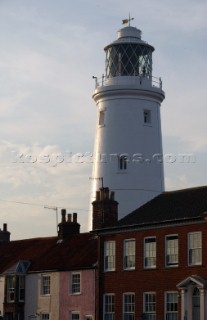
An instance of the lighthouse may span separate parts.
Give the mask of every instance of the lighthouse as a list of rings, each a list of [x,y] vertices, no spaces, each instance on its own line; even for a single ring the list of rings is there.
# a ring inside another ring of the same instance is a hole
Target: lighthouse
[[[138,29],[130,25],[130,20],[129,25],[119,30],[117,40],[109,44],[104,48],[106,56],[105,63],[105,73],[101,78],[95,77],[95,90],[93,94],[93,98],[97,107],[97,118],[94,149],[93,160],[92,183],[90,204],[94,201],[96,193],[100,187],[106,187],[115,192],[116,201],[119,203],[119,219],[150,200],[159,194],[164,190],[164,172],[163,168],[161,123],[160,110],[161,102],[165,99],[161,78],[157,78],[152,75],[152,54],[154,50],[153,46],[142,40],[142,32]]]

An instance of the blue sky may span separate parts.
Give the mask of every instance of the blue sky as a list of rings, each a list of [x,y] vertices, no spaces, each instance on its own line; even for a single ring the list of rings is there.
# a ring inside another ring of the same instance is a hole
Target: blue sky
[[[206,0],[162,0],[130,1],[107,0],[100,2],[93,0],[84,1],[52,0],[0,0],[0,159],[0,228],[7,221],[12,239],[54,235],[56,231],[55,218],[55,211],[43,208],[49,206],[68,208],[68,213],[77,212],[82,232],[87,229],[90,189],[91,163],[71,163],[66,160],[69,154],[93,152],[96,112],[96,107],[91,97],[94,89],[93,75],[100,76],[104,73],[104,46],[116,39],[118,30],[122,27],[121,21],[128,16],[129,10],[134,18],[133,25],[142,30],[142,38],[155,47],[153,59],[153,75],[162,78],[166,98],[161,107],[164,154],[172,154],[178,158],[179,153],[192,153],[195,161],[184,163],[178,160],[171,164],[166,157],[165,166],[166,191],[202,185],[206,185],[207,141],[207,108],[206,104],[207,98],[206,82],[207,76],[207,22],[206,18],[207,6]],[[64,161],[55,166],[55,160],[60,161],[64,156]],[[41,155],[50,155],[50,162]],[[17,158],[17,154],[24,154],[23,159]],[[24,205],[18,202],[29,203]]]

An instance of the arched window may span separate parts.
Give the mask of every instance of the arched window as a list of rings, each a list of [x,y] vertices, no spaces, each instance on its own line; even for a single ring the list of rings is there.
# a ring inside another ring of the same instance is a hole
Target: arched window
[[[196,286],[193,291],[193,296],[195,297],[199,297],[200,295],[200,291]]]
[[[199,288],[195,287],[192,294],[192,319],[195,320],[200,319],[200,292]]]
[[[104,124],[104,115],[105,117],[104,111],[100,111],[99,114],[99,126],[103,126]]]
[[[119,157],[119,170],[127,170],[127,165],[128,159],[126,155],[123,155]]]

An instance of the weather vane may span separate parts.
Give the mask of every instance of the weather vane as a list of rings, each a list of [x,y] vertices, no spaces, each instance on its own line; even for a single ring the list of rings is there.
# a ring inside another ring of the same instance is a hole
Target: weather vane
[[[130,12],[129,14],[129,18],[128,19],[124,19],[122,20],[122,24],[124,24],[128,23],[130,27],[130,21],[134,20],[135,19],[130,17]]]

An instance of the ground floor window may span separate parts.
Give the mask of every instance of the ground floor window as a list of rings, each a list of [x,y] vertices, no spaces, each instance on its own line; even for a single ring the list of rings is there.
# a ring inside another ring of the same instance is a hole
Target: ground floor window
[[[105,294],[104,297],[104,320],[114,320],[114,315],[115,303],[115,299],[114,294]]]
[[[14,319],[13,314],[12,312],[6,312],[5,315],[5,320],[13,320]]]
[[[145,320],[156,320],[156,294],[153,292],[147,292],[149,293],[144,293],[144,306],[143,311],[144,315],[143,315]]]
[[[178,320],[178,293],[176,292],[167,292],[166,295],[166,320]]]
[[[134,320],[135,318],[135,294],[133,293],[125,293],[123,296],[123,311],[124,315],[123,319],[126,320]]]
[[[71,320],[80,320],[80,313],[78,312],[72,312],[71,315]]]
[[[42,313],[41,316],[41,320],[49,320],[50,318],[49,319],[49,314],[47,313]]]

